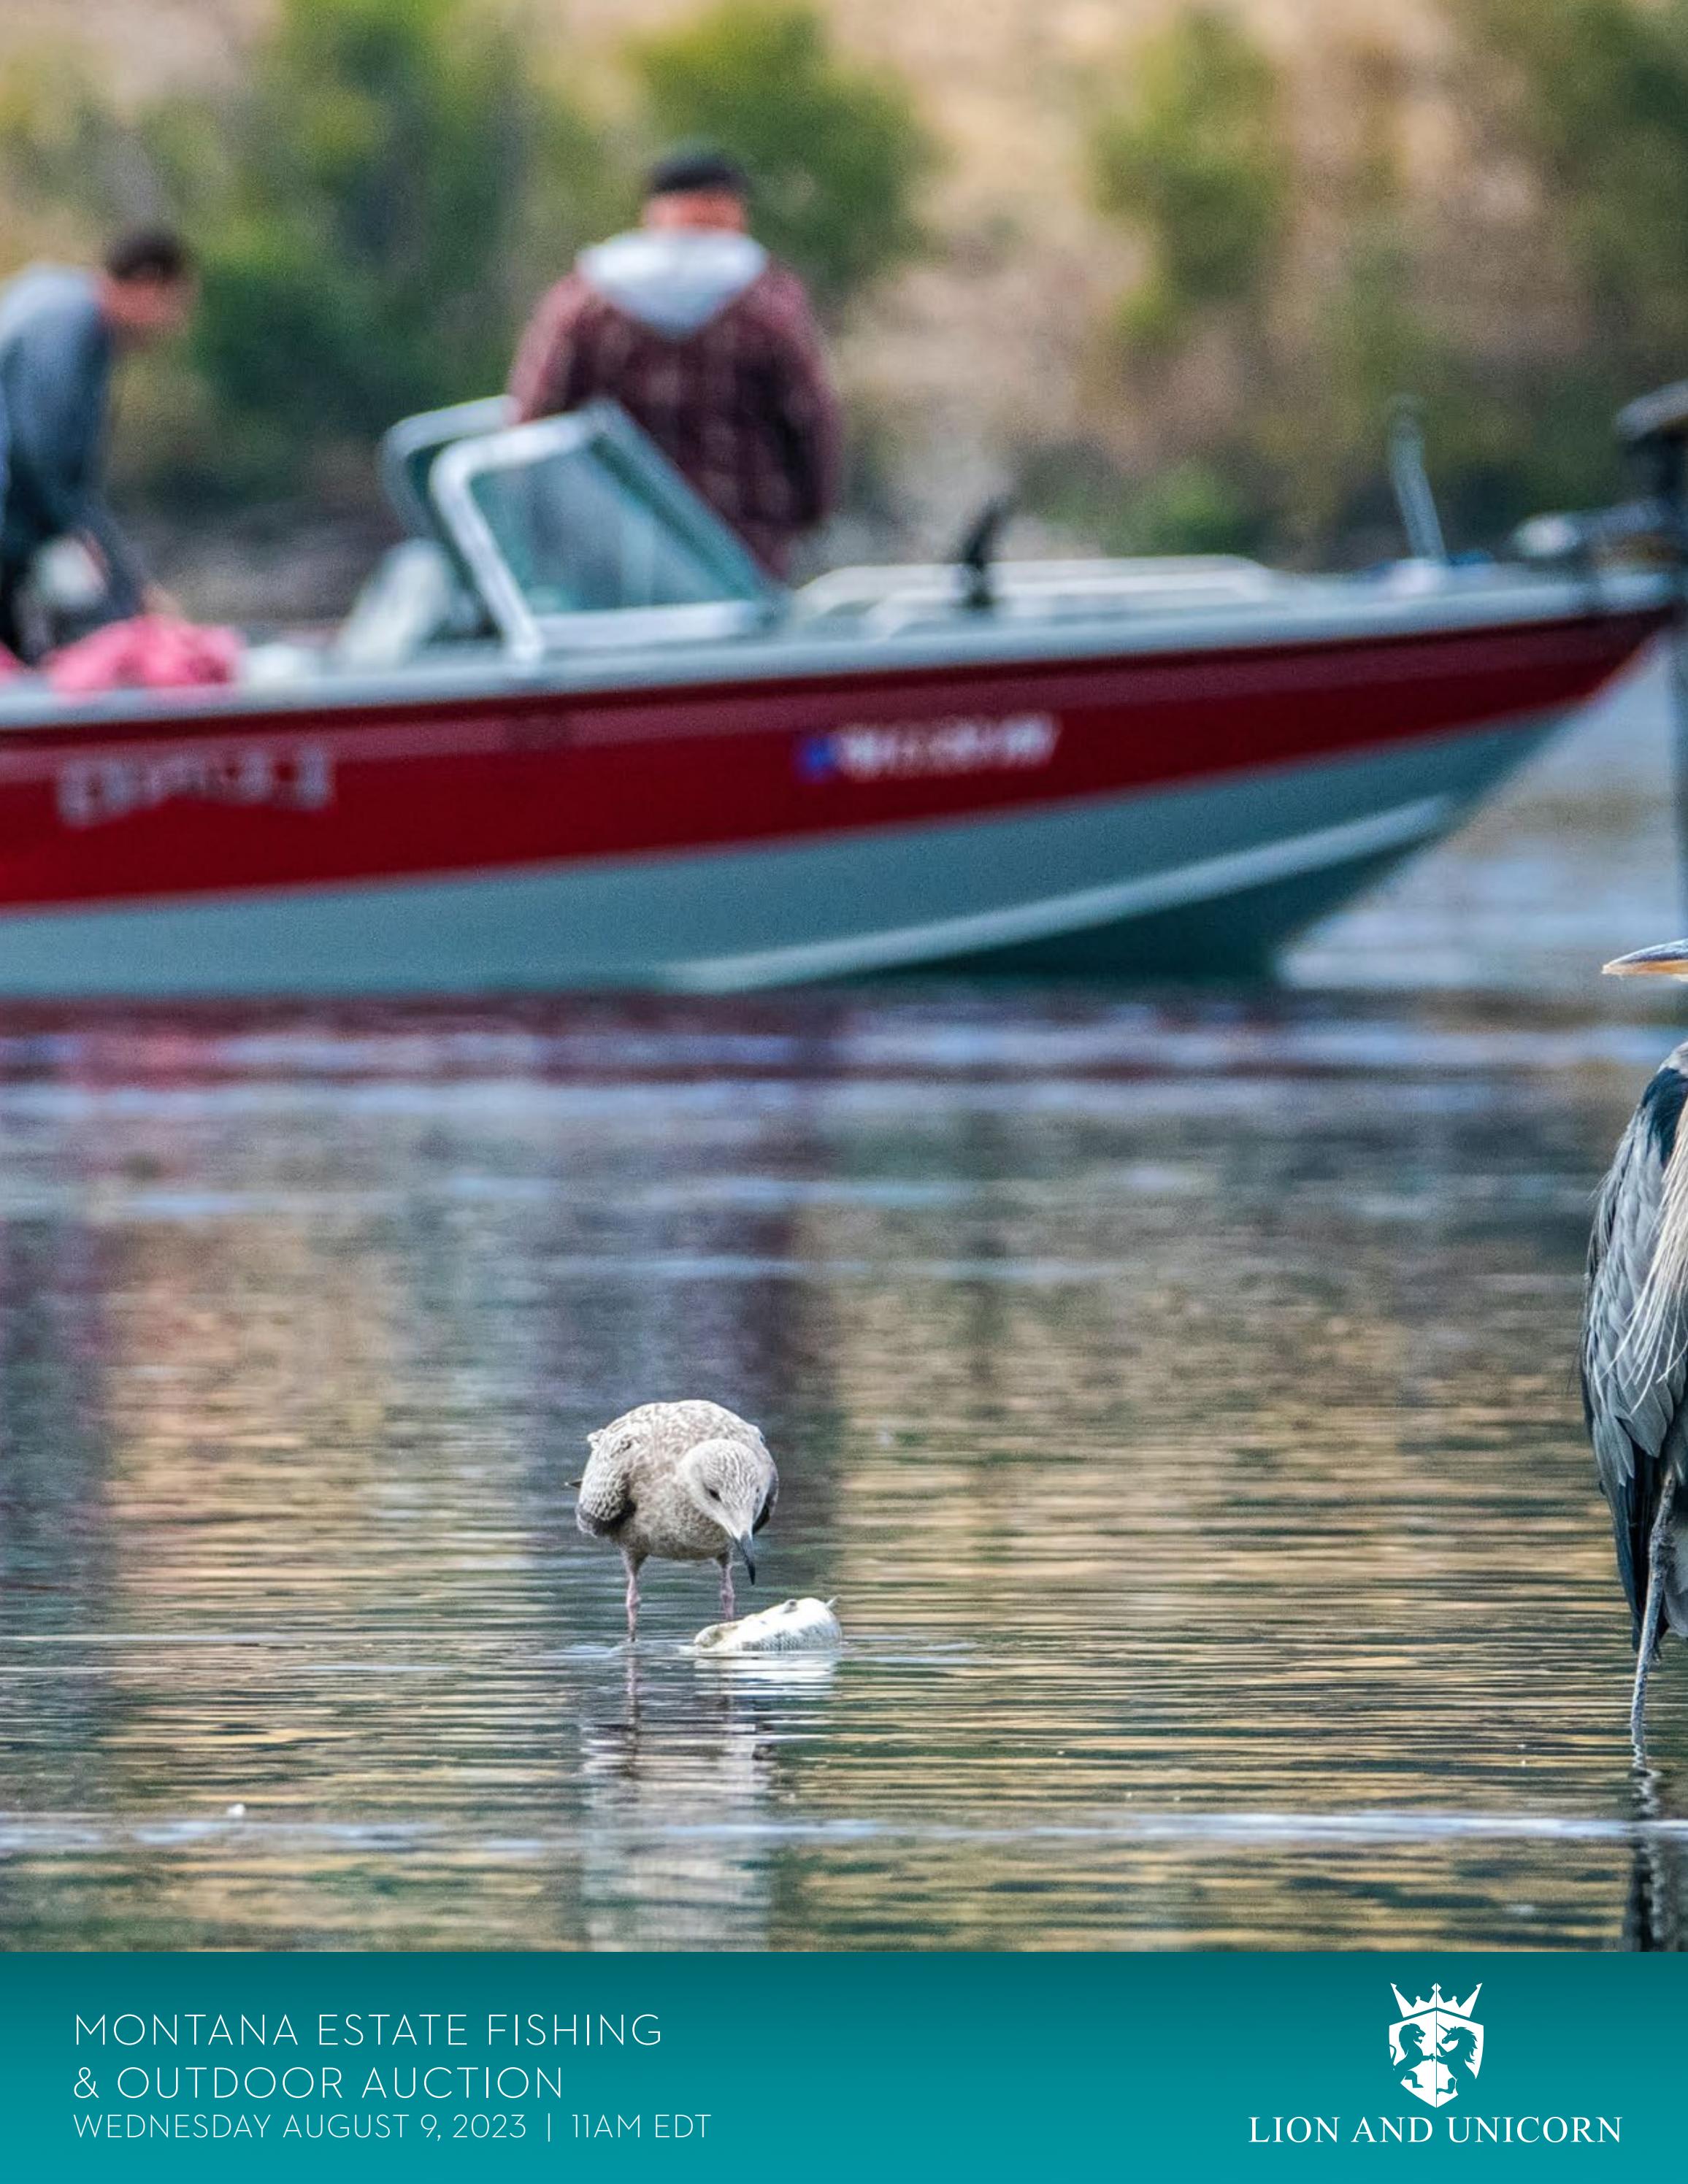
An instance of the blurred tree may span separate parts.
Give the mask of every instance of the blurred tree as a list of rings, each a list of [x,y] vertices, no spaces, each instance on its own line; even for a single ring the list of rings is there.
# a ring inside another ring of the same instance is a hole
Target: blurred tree
[[[913,209],[918,187],[935,162],[935,147],[906,90],[894,77],[848,64],[833,56],[820,14],[794,0],[727,0],[676,27],[636,39],[627,51],[655,131],[666,139],[702,139],[738,159],[755,179],[756,232],[805,277],[822,309],[833,314],[872,279],[919,250],[923,237]]]
[[[26,213],[31,245],[53,247],[61,236],[70,248],[90,224],[101,228],[160,218],[165,214],[159,179],[135,127],[116,115],[106,89],[72,49],[43,47],[12,58],[0,77],[0,176],[14,235],[19,211]]]
[[[1291,172],[1279,117],[1277,80],[1269,60],[1228,16],[1201,8],[1180,15],[1139,49],[1134,94],[1125,109],[1106,116],[1093,133],[1090,164],[1101,208],[1142,227],[1152,242],[1156,270],[1129,303],[1122,326],[1128,337],[1161,346],[1186,332],[1193,316],[1208,306],[1245,304],[1259,296],[1270,277],[1286,227]]]
[[[1404,154],[1406,103],[1418,90],[1390,42],[1369,34],[1321,51],[1319,123],[1311,141],[1291,136],[1276,69],[1230,17],[1199,4],[1147,40],[1135,56],[1131,97],[1092,136],[1092,178],[1100,204],[1139,226],[1151,245],[1150,270],[1114,314],[1135,412],[1177,419],[1155,432],[1161,475],[1123,486],[1114,535],[1189,549],[1250,537],[1274,554],[1308,559],[1398,551],[1400,530],[1384,466],[1384,421],[1393,397],[1409,393],[1424,402],[1429,465],[1455,539],[1495,539],[1533,508],[1608,499],[1621,484],[1608,421],[1624,390],[1688,369],[1688,0],[1450,0],[1468,34],[1456,105],[1481,175],[1502,160],[1538,200],[1533,271],[1519,274],[1520,231],[1495,228],[1416,189]]]
[[[1462,0],[1462,14],[1478,45],[1505,71],[1497,103],[1501,124],[1537,177],[1555,245],[1568,256],[1584,291],[1585,333],[1627,383],[1688,370],[1688,6],[1684,0]]]
[[[527,57],[498,16],[471,0],[284,0],[238,94],[222,103],[174,104],[151,117],[148,141],[203,256],[205,292],[195,329],[195,354],[217,403],[258,436],[258,454],[283,469],[311,446],[372,437],[404,413],[493,390],[503,382],[518,321],[535,291],[604,220],[614,183],[599,136],[568,103],[536,81]]]

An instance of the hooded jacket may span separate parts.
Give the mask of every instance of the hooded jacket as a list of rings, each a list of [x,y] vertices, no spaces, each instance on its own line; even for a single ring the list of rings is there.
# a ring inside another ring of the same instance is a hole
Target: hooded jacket
[[[572,271],[542,299],[521,343],[509,387],[521,421],[574,409],[599,396],[616,399],[677,466],[692,486],[774,574],[783,574],[792,542],[830,512],[836,490],[838,416],[811,309],[801,281],[748,236],[720,230],[636,230],[583,252]]]

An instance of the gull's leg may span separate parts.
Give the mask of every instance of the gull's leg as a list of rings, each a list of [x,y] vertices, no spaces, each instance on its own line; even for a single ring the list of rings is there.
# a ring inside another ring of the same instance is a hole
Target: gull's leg
[[[638,1582],[638,1562],[624,1550],[623,1557],[627,1573],[626,1608],[628,1643],[636,1641],[638,1617],[640,1598]]]
[[[1664,1563],[1669,1546],[1671,1518],[1676,1487],[1675,1472],[1668,1462],[1657,1508],[1649,1540],[1647,1590],[1639,1642],[1630,1717],[1632,1745],[1638,1761],[1645,1758],[1645,1703],[1648,1672],[1658,1641],[1664,1594]]]
[[[723,1621],[733,1620],[735,1611],[735,1598],[730,1555],[721,1561],[721,1610]]]

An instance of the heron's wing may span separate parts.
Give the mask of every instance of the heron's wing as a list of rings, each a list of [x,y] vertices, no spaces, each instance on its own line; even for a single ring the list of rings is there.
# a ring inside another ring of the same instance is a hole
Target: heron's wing
[[[588,1437],[589,1457],[580,1485],[576,1510],[577,1528],[592,1536],[613,1535],[632,1512],[634,1470],[649,1438],[645,1423],[634,1412]]]
[[[1685,1388],[1688,1388],[1688,1133],[1677,1129],[1688,1090],[1688,1076],[1674,1055],[1648,1086],[1620,1144],[1598,1201],[1587,1262],[1581,1365],[1585,1412],[1602,1488],[1611,1507],[1619,1572],[1633,1614],[1639,1617],[1645,1588],[1648,1540],[1667,1464],[1683,1459]]]

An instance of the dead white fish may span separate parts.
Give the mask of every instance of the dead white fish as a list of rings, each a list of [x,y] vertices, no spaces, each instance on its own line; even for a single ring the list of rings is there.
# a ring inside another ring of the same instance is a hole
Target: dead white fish
[[[691,1643],[694,1652],[716,1656],[826,1651],[840,1646],[844,1636],[832,1602],[809,1597],[788,1600],[739,1619],[710,1625],[699,1632]]]

